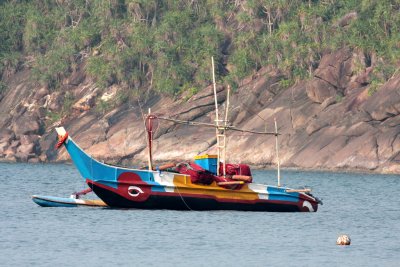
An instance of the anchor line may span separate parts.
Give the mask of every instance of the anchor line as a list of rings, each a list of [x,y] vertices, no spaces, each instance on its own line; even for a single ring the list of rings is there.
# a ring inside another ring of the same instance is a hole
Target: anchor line
[[[195,210],[191,209],[182,196],[179,190],[178,186],[176,186],[177,191],[180,197],[185,205],[190,211],[194,211]]]

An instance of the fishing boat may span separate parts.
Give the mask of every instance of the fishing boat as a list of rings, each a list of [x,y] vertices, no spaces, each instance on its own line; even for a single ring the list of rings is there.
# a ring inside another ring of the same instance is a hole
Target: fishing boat
[[[155,170],[126,168],[103,163],[93,158],[80,148],[68,134],[62,126],[56,129],[60,140],[58,144],[64,145],[81,175],[96,195],[110,207],[146,209],[204,210],[227,210],[291,212],[300,211],[313,212],[317,211],[320,201],[310,193],[308,189],[296,190],[281,186],[266,185],[245,181],[241,176],[247,175],[238,175],[241,180],[225,181],[223,176],[214,175],[215,167],[209,162],[216,159],[210,154],[198,158],[197,163],[202,164],[202,161],[210,166],[208,170],[195,163],[177,163],[174,168],[170,163],[168,168],[159,168]]]

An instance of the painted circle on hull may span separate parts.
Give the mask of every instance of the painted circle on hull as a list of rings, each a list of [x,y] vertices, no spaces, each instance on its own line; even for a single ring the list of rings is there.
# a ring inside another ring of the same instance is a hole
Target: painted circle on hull
[[[142,193],[144,193],[142,189],[140,187],[134,186],[129,186],[128,189],[128,194],[132,196],[133,197],[137,197]]]
[[[118,194],[128,200],[138,202],[142,202],[147,200],[151,194],[151,187],[147,183],[143,181],[139,175],[133,172],[126,172],[121,174],[118,178],[119,185],[118,186]]]

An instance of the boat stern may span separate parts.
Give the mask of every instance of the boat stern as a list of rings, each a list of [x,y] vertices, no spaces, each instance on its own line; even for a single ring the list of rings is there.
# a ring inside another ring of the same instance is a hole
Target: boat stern
[[[318,209],[319,204],[323,205],[322,204],[322,201],[312,195],[312,194],[308,192],[306,193],[299,193],[299,204],[298,206],[300,211],[305,212],[316,212]]]

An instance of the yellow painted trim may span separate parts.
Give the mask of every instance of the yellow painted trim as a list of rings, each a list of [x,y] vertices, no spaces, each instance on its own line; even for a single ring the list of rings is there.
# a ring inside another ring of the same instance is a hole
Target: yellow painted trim
[[[222,199],[252,200],[258,200],[259,198],[258,193],[253,191],[249,188],[248,184],[244,184],[240,190],[235,190],[227,189],[217,185],[216,181],[209,185],[195,184],[191,183],[190,176],[184,175],[174,175],[173,183],[178,189],[175,188],[174,191],[175,193],[196,195],[206,195],[217,198]]]
[[[203,155],[198,155],[194,157],[195,160],[200,159],[205,159],[214,158],[212,159],[216,158],[214,159],[218,158],[217,155],[211,155],[205,154]]]

